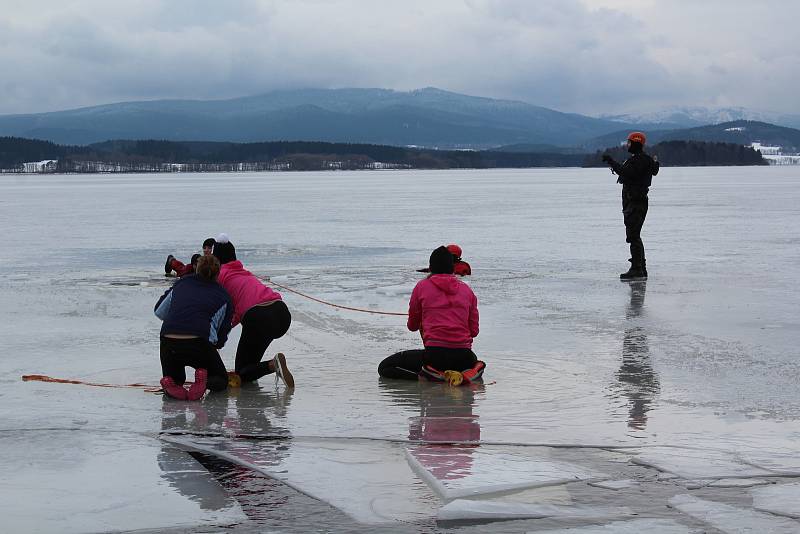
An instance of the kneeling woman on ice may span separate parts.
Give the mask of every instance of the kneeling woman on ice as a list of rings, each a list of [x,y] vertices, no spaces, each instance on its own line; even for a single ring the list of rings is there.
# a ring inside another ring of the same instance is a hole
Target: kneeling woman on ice
[[[235,358],[235,372],[242,382],[251,382],[271,373],[275,373],[289,389],[295,387],[294,379],[286,364],[286,359],[283,353],[277,353],[273,359],[261,361],[268,347],[272,341],[283,336],[289,329],[291,322],[291,315],[280,294],[266,286],[254,275],[245,269],[241,261],[237,260],[235,248],[226,234],[219,234],[213,247],[213,255],[217,257],[222,265],[218,281],[231,297],[234,305],[233,326],[242,323],[242,330]]]
[[[407,350],[391,355],[380,363],[378,371],[381,376],[388,378],[416,379],[422,377],[436,381],[443,381],[456,385],[480,380],[485,366],[471,350],[473,338],[479,334],[479,322],[477,299],[470,287],[453,274],[454,265],[452,253],[442,246],[431,253],[429,264],[431,275],[417,283],[410,298],[407,327],[411,331],[420,331],[424,346],[424,350]]]
[[[162,373],[161,385],[166,395],[183,400],[199,400],[208,389],[215,391],[226,390],[228,381],[227,370],[217,350],[224,346],[230,329],[234,309],[229,294],[215,281],[221,269],[219,261],[214,256],[203,256],[198,259],[195,273],[179,279],[158,301],[155,307],[155,313],[163,322],[160,337],[160,354]],[[188,390],[184,388],[186,366],[195,368],[195,380]]]

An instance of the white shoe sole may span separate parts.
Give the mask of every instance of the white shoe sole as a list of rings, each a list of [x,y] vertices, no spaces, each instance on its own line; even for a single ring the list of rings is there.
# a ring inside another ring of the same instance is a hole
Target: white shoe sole
[[[287,388],[294,388],[295,386],[294,379],[286,364],[286,360],[283,353],[277,353],[273,361],[274,363],[276,376],[284,382]]]

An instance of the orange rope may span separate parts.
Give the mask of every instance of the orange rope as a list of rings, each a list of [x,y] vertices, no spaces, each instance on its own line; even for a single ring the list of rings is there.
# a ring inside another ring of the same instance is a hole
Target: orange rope
[[[55,378],[44,375],[24,375],[21,377],[23,381],[35,381],[59,383],[84,385],[96,387],[121,388],[139,388],[143,389],[147,392],[153,392],[160,391],[160,387],[146,384],[141,384],[137,383],[133,384],[110,384],[86,382],[78,380],[65,379]]]
[[[296,294],[313,301],[337,308],[353,311],[375,314],[399,316],[407,316],[407,312],[390,312],[373,310],[339,305],[316,298],[272,281],[268,277],[264,280],[277,287]]]

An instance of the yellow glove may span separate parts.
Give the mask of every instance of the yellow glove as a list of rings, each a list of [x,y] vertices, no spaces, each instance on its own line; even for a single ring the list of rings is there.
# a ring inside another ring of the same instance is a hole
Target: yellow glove
[[[462,373],[457,371],[451,370],[444,371],[444,376],[447,383],[451,386],[457,386],[461,385],[463,381],[463,377]]]
[[[228,371],[228,387],[233,388],[237,388],[241,387],[241,378],[238,374],[233,371]]]

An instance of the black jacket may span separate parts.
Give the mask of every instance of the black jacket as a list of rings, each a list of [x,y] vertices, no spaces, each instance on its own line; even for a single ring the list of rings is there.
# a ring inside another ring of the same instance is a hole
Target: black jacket
[[[204,339],[217,348],[223,348],[231,328],[231,321],[233,313],[233,306],[229,295],[218,283],[206,281],[194,274],[179,279],[174,285],[163,294],[155,305],[154,312],[163,322],[160,335],[171,334],[194,335]]]
[[[652,177],[658,174],[661,165],[645,152],[639,152],[634,154],[621,165],[615,161],[610,162],[610,167],[618,176],[617,182],[623,184],[623,194],[634,195],[647,195],[650,186],[652,182]]]

